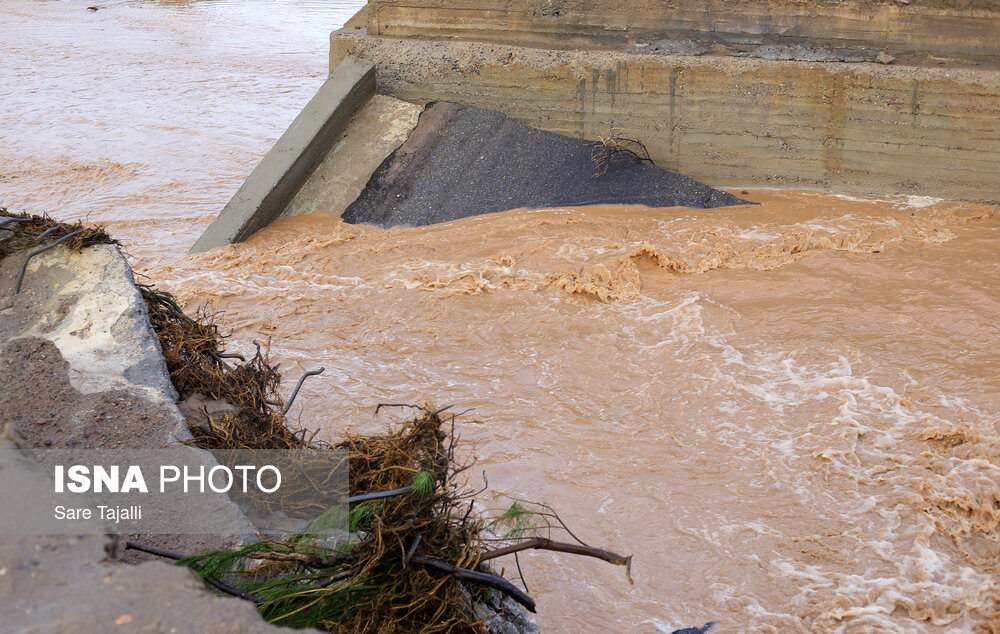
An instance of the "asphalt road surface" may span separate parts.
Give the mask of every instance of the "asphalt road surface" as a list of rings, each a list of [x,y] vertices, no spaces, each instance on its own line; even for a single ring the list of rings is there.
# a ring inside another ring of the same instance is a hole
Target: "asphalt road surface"
[[[378,167],[359,198],[348,207],[343,215],[345,222],[383,226],[419,226],[512,209],[605,204],[639,204],[653,207],[676,206],[705,208],[747,203],[736,197],[682,175],[624,156],[612,162],[606,172],[598,177],[592,157],[593,143],[517,124],[499,112],[447,102],[429,103],[410,137]]]

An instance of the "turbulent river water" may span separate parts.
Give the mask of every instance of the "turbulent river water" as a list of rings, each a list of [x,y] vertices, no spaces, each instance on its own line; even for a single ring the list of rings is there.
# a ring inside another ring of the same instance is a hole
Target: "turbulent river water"
[[[346,429],[377,432],[389,419],[372,415],[378,402],[430,402],[474,409],[458,426],[497,494],[547,502],[589,543],[635,555],[632,586],[615,567],[567,555],[543,553],[522,557],[522,568],[545,631],[654,632],[719,620],[718,632],[967,632],[1000,630],[1000,380],[996,347],[1000,330],[1000,216],[996,208],[922,198],[864,199],[807,192],[733,191],[760,205],[707,210],[606,207],[512,211],[429,227],[386,230],[348,225],[324,213],[282,219],[244,244],[184,257],[187,248],[315,89],[325,73],[324,34],[337,19],[323,3],[114,3],[90,13],[82,2],[8,2],[0,29],[4,153],[0,154],[0,205],[67,218],[89,215],[123,238],[138,270],[193,308],[210,302],[240,350],[268,337],[287,378],[322,364],[327,372],[308,381],[292,412],[294,420],[336,439]],[[483,508],[510,503],[500,496]]]

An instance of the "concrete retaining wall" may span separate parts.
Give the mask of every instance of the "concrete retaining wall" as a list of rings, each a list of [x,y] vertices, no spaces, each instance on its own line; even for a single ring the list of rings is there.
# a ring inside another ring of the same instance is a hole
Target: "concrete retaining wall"
[[[449,100],[499,110],[521,123],[588,139],[609,134],[614,127],[626,130],[643,139],[656,163],[717,186],[772,186],[835,190],[840,192],[917,194],[990,202],[1000,198],[1000,71],[907,67],[862,63],[815,63],[708,56],[692,57],[601,51],[541,50],[495,43],[368,37],[364,30],[346,29],[331,36],[331,66],[349,54],[377,62],[379,91],[409,101]]]
[[[367,25],[371,34],[395,37],[457,37],[510,43],[568,47],[582,43],[621,45],[633,40],[655,40],[665,38],[691,38],[724,43],[807,43],[825,46],[888,50],[893,53],[922,52],[991,56],[1000,56],[1000,1],[994,0],[750,0],[515,0],[503,3],[503,8],[476,0],[370,0]]]
[[[375,69],[371,62],[347,56],[335,68],[328,79],[253,171],[231,200],[193,246],[190,252],[195,253],[246,239],[278,217],[339,136],[356,110],[375,93]]]

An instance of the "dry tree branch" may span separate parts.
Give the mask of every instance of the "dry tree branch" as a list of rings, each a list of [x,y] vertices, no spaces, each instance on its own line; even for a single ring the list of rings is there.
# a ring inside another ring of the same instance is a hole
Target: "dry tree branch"
[[[534,600],[524,592],[502,577],[458,567],[440,560],[419,556],[412,556],[412,562],[434,568],[450,574],[460,580],[490,586],[505,593],[532,613],[536,612]]]
[[[625,556],[609,551],[585,545],[554,541],[546,538],[537,537],[527,539],[511,545],[483,553],[480,558],[480,562],[530,549],[537,549],[561,552],[597,558],[612,564],[626,566],[626,576],[631,584],[633,583],[630,574],[632,556]]]

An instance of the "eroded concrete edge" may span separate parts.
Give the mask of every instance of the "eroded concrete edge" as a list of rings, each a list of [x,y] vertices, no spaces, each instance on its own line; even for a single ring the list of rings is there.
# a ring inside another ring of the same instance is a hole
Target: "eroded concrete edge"
[[[0,319],[4,319],[0,347],[17,339],[50,341],[68,364],[68,381],[79,394],[122,393],[158,414],[141,439],[144,448],[175,444],[192,437],[176,404],[177,394],[171,382],[157,336],[150,323],[147,308],[127,262],[115,245],[97,245],[76,253],[62,246],[30,260],[21,294],[12,294],[12,272],[18,269],[25,254],[15,254],[0,263]],[[115,565],[108,557],[118,541],[110,537],[114,527],[96,520],[91,534],[75,536],[39,535],[4,535],[0,542],[0,594],[13,600],[0,602],[0,621],[13,631],[58,631],[103,632],[123,626],[156,630],[229,631],[269,632],[278,629],[263,621],[252,605],[237,599],[219,597],[207,591],[192,571],[155,560],[135,566]],[[20,482],[14,493],[26,497],[48,492],[47,469],[30,457],[32,450],[7,419],[7,410],[0,415],[0,482]],[[253,529],[235,504],[226,500],[228,509],[244,523],[244,539],[254,538]],[[55,405],[35,400],[31,405],[39,415]],[[211,461],[208,452],[188,447]],[[15,398],[32,399],[32,394],[18,394]]]
[[[376,169],[405,141],[416,126],[422,108],[414,104],[382,95],[376,95],[367,103],[358,109],[339,138],[281,213],[283,218],[305,213],[321,212],[340,217],[344,211],[363,191]]]
[[[83,395],[114,390],[127,390],[156,405],[168,407],[172,412],[171,427],[162,430],[162,443],[182,442],[192,437],[183,416],[176,406],[178,396],[171,382],[158,338],[150,323],[148,310],[134,279],[133,271],[115,245],[97,245],[76,253],[66,248],[55,249],[32,259],[27,268],[22,293],[11,297],[4,312],[13,317],[21,304],[35,300],[39,304],[31,313],[41,313],[34,322],[26,322],[16,335],[8,338],[35,337],[51,340],[69,364],[69,377],[72,387]]]
[[[158,337],[151,324],[147,307],[128,263],[116,245],[96,245],[77,252],[60,247],[34,257],[27,265],[22,292],[0,300],[0,317],[6,320],[0,344],[23,338],[45,339],[53,343],[68,366],[69,384],[81,395],[117,392],[125,392],[148,408],[165,414],[146,429],[134,448],[152,448],[181,444],[193,437],[184,416],[177,405],[178,395],[171,381]],[[243,541],[255,538],[255,530],[233,502],[228,505],[242,531]],[[193,447],[185,448],[213,464],[215,459],[206,451]],[[23,259],[24,253],[10,257],[4,269]]]
[[[375,65],[370,61],[348,55],[338,65],[327,80],[252,172],[230,201],[192,247],[191,252],[196,253],[247,239],[255,232],[279,217],[285,207],[340,135],[356,110],[375,94]]]

